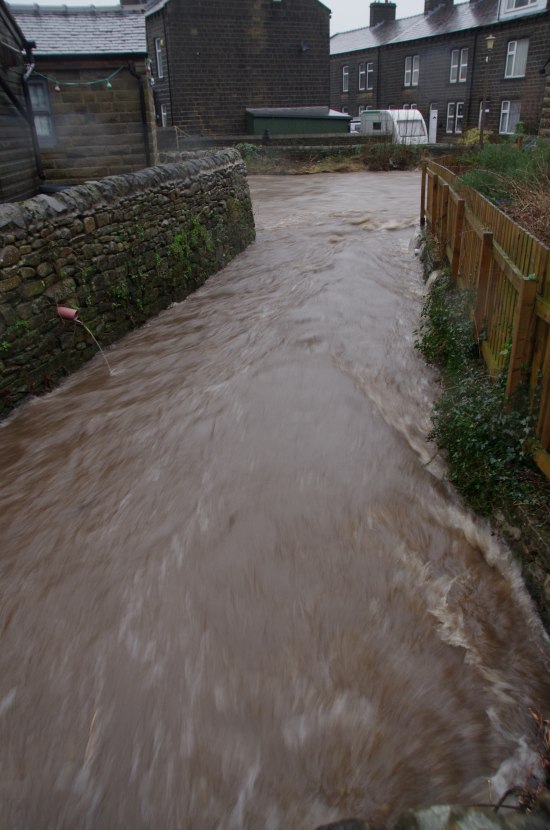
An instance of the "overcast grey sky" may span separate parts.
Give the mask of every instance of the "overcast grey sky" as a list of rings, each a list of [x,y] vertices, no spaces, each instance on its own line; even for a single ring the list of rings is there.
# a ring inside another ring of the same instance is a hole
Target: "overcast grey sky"
[[[321,0],[332,10],[331,27],[331,34],[367,26],[369,21],[369,0]],[[397,0],[396,17],[401,18],[422,13],[424,8],[424,0]]]
[[[321,0],[332,10],[331,27],[331,34],[367,26],[369,21],[369,0]],[[424,7],[424,0],[397,0],[397,17],[401,18],[421,13]],[[80,6],[93,4],[97,6],[108,5],[116,5],[116,0],[91,0],[87,2],[82,0],[46,0],[38,0],[39,5],[55,5]],[[12,0],[16,3],[27,2],[31,3],[37,0]]]

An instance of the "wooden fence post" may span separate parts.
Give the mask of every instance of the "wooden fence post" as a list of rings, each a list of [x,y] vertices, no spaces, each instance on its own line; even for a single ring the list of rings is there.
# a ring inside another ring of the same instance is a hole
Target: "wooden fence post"
[[[535,322],[535,304],[538,285],[536,280],[525,278],[520,283],[514,316],[511,351],[506,390],[506,396],[510,396],[521,380],[523,372],[531,363]]]
[[[440,258],[443,262],[446,256],[447,232],[448,216],[449,185],[446,183],[441,184],[439,220],[439,242]]]
[[[542,445],[545,449],[550,450],[550,331],[547,337],[545,353],[541,369],[542,378],[541,383],[541,407],[537,427],[537,433]],[[550,467],[547,474],[550,479]]]
[[[455,281],[458,275],[458,271],[462,241],[462,237],[464,221],[465,205],[465,200],[458,197],[456,205],[456,216],[452,242],[451,276],[451,278]]]
[[[426,174],[427,162],[423,161],[421,164],[421,187],[420,210],[420,224],[422,228],[425,224],[425,211],[426,189]]]
[[[431,224],[430,229],[431,233],[437,235],[438,219],[439,197],[439,178],[437,174],[434,174],[433,178],[432,197]]]
[[[478,340],[484,324],[486,315],[490,274],[491,270],[493,245],[493,236],[492,232],[484,230],[483,232],[478,270],[476,277],[476,293],[474,313],[474,325],[476,340]]]

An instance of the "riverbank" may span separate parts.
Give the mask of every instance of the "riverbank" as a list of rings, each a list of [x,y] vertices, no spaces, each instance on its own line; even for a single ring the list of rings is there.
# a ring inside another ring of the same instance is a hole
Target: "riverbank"
[[[343,173],[371,171],[405,170],[414,169],[422,158],[423,148],[396,144],[387,142],[378,144],[343,146],[262,146],[255,144],[241,143],[236,146],[243,158],[249,175],[309,175],[319,173]]]
[[[529,444],[532,426],[530,418],[528,394],[520,389],[512,409],[504,406],[504,390],[487,376],[477,345],[472,341],[468,292],[457,291],[434,256],[434,247],[425,239],[420,243],[425,280],[432,281],[417,335],[417,345],[428,362],[438,367],[441,373],[442,394],[434,409],[432,440],[444,452],[449,468],[449,479],[472,509],[488,518],[494,532],[506,540],[520,566],[524,581],[546,629],[550,634],[550,484],[532,461]]]

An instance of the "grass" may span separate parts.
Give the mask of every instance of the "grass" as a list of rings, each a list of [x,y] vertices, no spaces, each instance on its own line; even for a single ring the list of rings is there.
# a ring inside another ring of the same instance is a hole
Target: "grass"
[[[518,223],[543,242],[550,245],[550,142],[530,140],[521,145],[505,142],[497,144],[487,144],[482,150],[470,149],[460,156],[460,165],[463,170],[459,179],[459,183],[477,190],[495,203]]]
[[[359,172],[367,170],[397,170],[410,169],[417,166],[421,157],[421,151],[419,147],[392,144],[388,142],[380,144],[322,147],[281,147],[271,146],[267,147],[244,143],[238,144],[236,148],[240,151],[249,174],[283,174],[306,175],[319,173],[350,172]]]

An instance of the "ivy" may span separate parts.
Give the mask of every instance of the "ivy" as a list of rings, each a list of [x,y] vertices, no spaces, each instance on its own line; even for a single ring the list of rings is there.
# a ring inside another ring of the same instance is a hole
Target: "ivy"
[[[472,508],[481,514],[489,514],[506,503],[513,506],[522,504],[537,505],[546,510],[550,509],[550,493],[538,475],[532,461],[530,449],[534,440],[534,422],[527,386],[520,386],[512,401],[505,398],[506,371],[494,380],[490,378],[482,361],[479,348],[472,335],[471,310],[474,296],[469,292],[458,290],[446,273],[431,288],[423,310],[415,344],[428,362],[439,367],[444,381],[442,394],[434,408],[430,438],[445,452],[449,466],[449,478]]]

